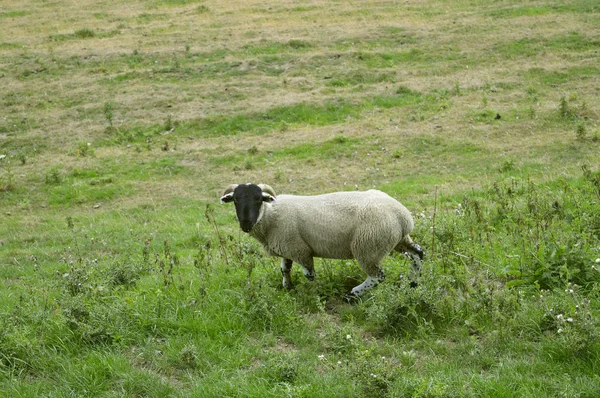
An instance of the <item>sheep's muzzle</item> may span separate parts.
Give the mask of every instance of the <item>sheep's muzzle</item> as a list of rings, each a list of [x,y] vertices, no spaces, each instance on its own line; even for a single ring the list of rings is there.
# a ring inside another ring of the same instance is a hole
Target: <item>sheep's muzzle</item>
[[[248,233],[251,231],[254,225],[251,221],[243,221],[245,222],[240,222],[240,228],[241,228],[243,232]]]

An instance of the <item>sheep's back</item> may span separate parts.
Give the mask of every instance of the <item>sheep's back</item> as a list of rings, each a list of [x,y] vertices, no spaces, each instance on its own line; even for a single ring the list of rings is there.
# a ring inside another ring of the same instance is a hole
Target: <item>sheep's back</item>
[[[314,251],[314,256],[319,257],[348,259],[353,257],[351,249],[351,243],[357,233],[367,225],[378,235],[385,236],[395,235],[400,239],[412,230],[412,217],[405,207],[385,193],[374,190],[363,192],[341,192],[312,196],[280,195],[272,206],[277,214],[294,215],[286,220],[286,228],[293,230],[293,235],[298,234]]]

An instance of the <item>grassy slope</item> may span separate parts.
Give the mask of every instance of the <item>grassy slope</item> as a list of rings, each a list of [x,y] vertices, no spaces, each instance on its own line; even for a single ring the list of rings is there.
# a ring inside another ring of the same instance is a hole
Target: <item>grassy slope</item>
[[[598,278],[590,269],[599,254],[597,205],[599,130],[598,5],[588,0],[561,2],[410,1],[304,2],[259,1],[227,2],[183,0],[107,2],[23,2],[0,5],[0,79],[1,83],[0,154],[0,298],[0,380],[3,393],[15,396],[166,396],[520,396],[598,394]],[[406,271],[406,261],[398,256],[385,260],[390,280],[360,306],[343,305],[338,298],[362,278],[358,267],[335,261],[319,261],[317,285],[305,283],[298,272],[296,292],[280,292],[277,263],[239,233],[230,207],[211,210],[226,243],[219,243],[204,212],[229,182],[268,182],[279,192],[306,193],[377,187],[399,198],[418,216],[415,236],[429,252],[421,289],[407,292],[399,275]],[[582,178],[581,166],[588,164],[592,171]]]

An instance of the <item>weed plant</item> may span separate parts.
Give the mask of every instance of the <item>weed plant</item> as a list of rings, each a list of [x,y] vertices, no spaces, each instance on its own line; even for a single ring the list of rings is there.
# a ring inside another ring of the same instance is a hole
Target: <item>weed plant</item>
[[[2,168],[0,176],[0,191],[5,192],[11,191],[16,188],[15,183],[15,178],[11,166],[7,166]]]

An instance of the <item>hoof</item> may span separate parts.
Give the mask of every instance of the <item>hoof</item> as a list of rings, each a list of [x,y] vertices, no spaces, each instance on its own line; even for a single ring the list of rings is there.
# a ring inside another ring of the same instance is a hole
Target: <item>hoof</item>
[[[294,289],[295,288],[293,284],[291,283],[287,283],[289,284],[283,284],[283,287],[284,289],[289,291]]]
[[[355,303],[359,301],[359,296],[351,292],[347,294],[343,296],[343,298],[346,303]]]
[[[415,246],[416,252],[420,259],[421,260],[425,259],[424,258],[424,252],[421,247],[417,244],[415,244]]]

